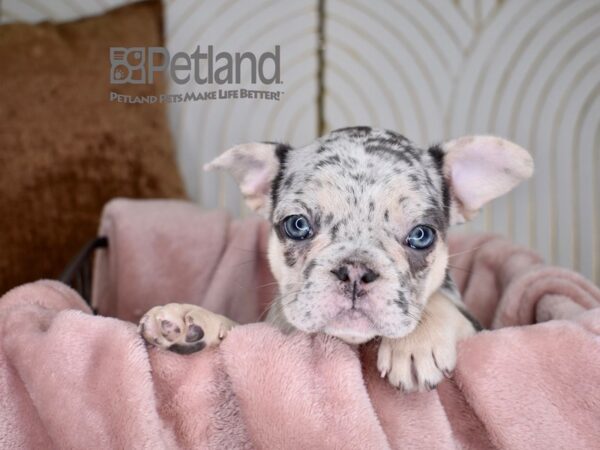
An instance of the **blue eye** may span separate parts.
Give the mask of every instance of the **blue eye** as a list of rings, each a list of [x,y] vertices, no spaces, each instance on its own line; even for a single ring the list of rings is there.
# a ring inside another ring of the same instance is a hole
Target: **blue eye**
[[[414,249],[419,250],[423,250],[428,248],[434,243],[436,234],[434,229],[428,226],[424,225],[418,225],[411,230],[406,239],[406,245]]]
[[[313,232],[312,228],[307,218],[302,215],[293,215],[285,218],[283,222],[283,228],[288,238],[295,240],[303,240],[308,238],[312,236]]]

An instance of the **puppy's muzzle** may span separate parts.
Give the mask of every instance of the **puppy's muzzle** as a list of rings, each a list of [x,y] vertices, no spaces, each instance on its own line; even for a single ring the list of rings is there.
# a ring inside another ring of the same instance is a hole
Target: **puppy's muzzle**
[[[374,282],[379,276],[379,274],[364,264],[351,261],[346,261],[335,269],[331,270],[331,272],[338,280],[342,282],[342,288],[346,295],[352,299],[353,306],[357,298],[364,296],[365,292],[364,285]]]
[[[331,271],[341,282],[352,284],[356,283],[367,284],[373,282],[379,277],[379,274],[363,264],[352,262],[347,262],[332,270]]]

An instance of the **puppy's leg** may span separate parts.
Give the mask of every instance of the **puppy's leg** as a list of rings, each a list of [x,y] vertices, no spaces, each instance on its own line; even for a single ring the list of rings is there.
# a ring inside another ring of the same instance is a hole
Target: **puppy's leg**
[[[456,304],[439,290],[429,300],[423,312],[422,319],[420,323],[414,331],[405,337],[392,339],[382,338],[378,353],[378,369],[383,377],[387,377],[391,384],[406,392],[425,391],[433,389],[444,377],[449,375],[456,365],[456,349],[458,341],[475,333],[476,329],[472,321],[463,315]]]
[[[199,351],[208,346],[216,345],[225,337],[229,330],[238,324],[225,317],[214,313],[195,305],[172,303],[162,306],[154,307],[141,318],[138,328],[139,332],[147,342],[161,348],[166,349],[182,354],[187,354]]]

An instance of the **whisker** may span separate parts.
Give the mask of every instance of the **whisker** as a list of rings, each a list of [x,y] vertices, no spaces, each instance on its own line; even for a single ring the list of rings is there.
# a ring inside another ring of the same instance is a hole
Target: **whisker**
[[[479,249],[483,247],[483,245],[479,245],[481,246],[477,246],[470,249],[448,255],[449,258],[460,255],[472,252]]]
[[[270,282],[272,283],[268,283],[261,285],[255,287],[256,289],[270,286],[279,284],[279,282]],[[296,282],[294,283],[288,283],[288,286],[304,285],[304,282]]]
[[[230,246],[229,248],[233,249],[250,253],[257,253],[263,255],[268,255],[268,253],[269,252],[256,249],[257,248],[251,249],[242,248],[240,247]]]
[[[258,321],[262,320],[265,315],[269,312],[277,305],[281,302],[280,306],[285,306],[290,304],[298,298],[296,297],[292,299],[293,300],[287,303],[283,301],[284,299],[290,297],[288,296],[296,295],[302,291],[301,289],[298,289],[285,294],[276,296],[270,304],[259,316]],[[283,313],[278,311],[280,315]]]
[[[255,286],[255,289],[258,289],[267,287],[280,284],[277,282],[270,282],[272,283],[268,283],[261,285]]]
[[[246,265],[252,263],[256,261],[255,259],[251,259],[251,260],[240,262],[242,263],[235,264],[229,267],[233,269],[236,268],[237,268],[243,265]]]
[[[459,270],[469,274],[473,272],[469,269],[461,267],[455,266],[449,264],[448,267],[452,269]]]

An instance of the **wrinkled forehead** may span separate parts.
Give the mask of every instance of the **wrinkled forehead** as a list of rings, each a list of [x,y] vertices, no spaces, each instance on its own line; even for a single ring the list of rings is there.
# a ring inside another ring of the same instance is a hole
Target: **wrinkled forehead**
[[[368,128],[353,128],[333,132],[305,147],[290,150],[286,156],[273,197],[273,221],[281,220],[286,214],[299,213],[298,207],[308,213],[335,214],[350,209],[360,218],[360,213],[375,209],[387,209],[390,213],[400,207],[408,222],[434,210],[443,211],[444,205],[442,180],[439,167],[429,153],[416,147],[406,138],[398,134],[384,130],[372,130]]]

